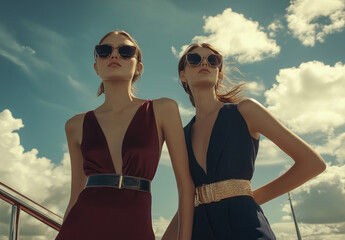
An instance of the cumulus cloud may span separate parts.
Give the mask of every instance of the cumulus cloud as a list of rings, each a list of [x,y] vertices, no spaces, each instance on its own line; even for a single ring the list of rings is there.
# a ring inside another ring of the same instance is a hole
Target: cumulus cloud
[[[38,157],[38,149],[32,149],[26,152],[22,145],[21,147],[19,134],[16,131],[23,127],[22,119],[14,119],[9,110],[3,110],[0,114],[0,177],[0,181],[16,190],[54,212],[63,215],[64,210],[68,200],[70,183],[70,177],[69,156],[67,152],[59,165],[55,165],[48,159],[44,157]],[[23,219],[23,227],[21,230],[21,234],[25,240],[25,236],[31,236],[30,229],[32,224],[36,226],[37,234],[42,234],[41,239],[45,238],[46,234],[51,234],[51,231],[38,221]],[[1,209],[1,215],[7,218],[0,221],[5,225],[8,223],[9,211],[6,206]]]
[[[205,42],[210,43],[220,50],[225,57],[232,57],[241,63],[248,63],[260,61],[266,58],[275,56],[280,52],[280,48],[273,39],[270,39],[264,31],[263,27],[260,26],[258,22],[248,19],[242,14],[234,12],[229,8],[222,11],[224,12],[215,16],[204,17],[205,23],[203,27],[204,31],[209,36],[195,36],[192,40],[192,42],[202,43]],[[179,54],[180,57],[188,45],[183,45]],[[172,48],[173,52],[177,53],[176,49]]]
[[[277,32],[280,30],[284,29],[284,27],[280,20],[278,19],[277,19],[273,21],[267,28],[269,32],[269,36],[271,37],[275,37]]]
[[[311,224],[299,223],[299,228],[302,239],[309,240],[323,240],[327,239],[336,240],[343,240],[345,237],[345,222],[338,224]],[[288,240],[296,240],[297,236],[294,223],[292,222],[281,222],[279,223],[275,223],[271,225],[272,229],[275,234],[277,239]]]
[[[260,145],[258,155],[257,154],[256,166],[279,165],[283,165],[287,163],[292,160],[281,150],[271,141],[267,139],[262,139],[264,140],[260,140]]]
[[[345,83],[345,67],[343,63],[339,62],[333,66],[327,65],[318,61],[311,61],[303,63],[298,67],[289,68],[285,69],[281,69],[276,77],[277,83],[273,84],[272,88],[265,92],[266,101],[268,105],[268,110],[271,112],[294,131],[301,134],[319,132],[327,133],[333,129],[345,124]]]
[[[325,36],[333,33],[342,31],[345,25],[345,2],[342,0],[293,0],[290,5],[287,9],[286,19],[288,23],[288,27],[291,31],[294,37],[298,38],[304,46],[314,46],[316,41],[323,42],[325,38]],[[330,23],[329,24],[323,23],[323,21],[326,17]]]
[[[325,172],[298,188],[292,192],[294,200],[296,215],[301,222],[318,224],[323,223],[338,223],[345,222],[345,210],[343,207],[345,200],[345,165],[339,166],[332,166],[329,164]],[[284,209],[286,212],[287,207],[286,205]]]
[[[152,223],[154,232],[155,234],[156,240],[161,239],[161,238],[163,235],[170,222],[171,221],[164,218],[165,217],[161,217],[158,219],[153,219]]]
[[[55,164],[47,158],[43,157],[38,157],[38,149],[32,149],[26,152],[20,142],[20,137],[17,131],[24,127],[22,120],[14,118],[10,110],[6,109],[0,112],[0,181],[52,211],[62,216],[67,206],[70,190],[70,161],[69,154],[65,153],[60,164]],[[25,213],[21,211],[20,220],[20,239],[27,240],[36,240],[54,239],[57,233],[54,229],[51,228]],[[0,239],[8,239],[9,222],[11,210],[11,206],[5,202],[0,200]],[[157,219],[153,219],[153,228],[158,240],[162,236],[170,221],[161,217]],[[166,146],[163,148],[161,164],[171,165]]]
[[[344,149],[345,143],[345,133],[342,133],[336,136],[333,133],[328,136],[327,141],[324,145],[320,145],[315,147],[315,150],[321,154],[325,154],[333,156],[335,156],[337,161],[340,163],[345,163],[345,147]]]
[[[304,239],[344,239],[345,235],[345,209],[342,207],[345,201],[345,165],[341,166],[331,166],[329,163],[326,171],[298,188],[291,192],[294,209],[297,220],[299,224],[300,233]],[[287,215],[283,216],[283,222],[272,224],[272,228],[276,234],[277,239],[296,239],[296,232],[294,224],[291,217],[291,209],[289,204],[285,204],[282,209]]]
[[[258,82],[256,81],[252,81],[250,82],[246,82],[245,87],[246,91],[255,96],[261,96],[265,89],[265,85],[264,85],[263,81]]]

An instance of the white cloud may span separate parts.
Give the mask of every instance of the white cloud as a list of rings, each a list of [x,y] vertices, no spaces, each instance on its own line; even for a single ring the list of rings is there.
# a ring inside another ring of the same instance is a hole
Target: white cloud
[[[67,75],[68,82],[71,83],[69,84],[76,88],[81,88],[82,86],[80,82],[79,82],[71,76],[69,75]]]
[[[210,34],[207,36],[195,36],[192,40],[192,42],[202,43],[205,42],[213,45],[220,50],[225,58],[232,56],[240,63],[257,62],[269,57],[274,57],[280,52],[280,48],[273,39],[269,39],[264,31],[263,27],[260,26],[258,22],[248,19],[242,14],[234,12],[229,8],[224,10],[222,14],[208,17],[204,16],[205,24],[203,28],[205,33]],[[188,45],[183,45],[179,55],[180,57]],[[171,51],[176,52],[175,47]]]
[[[0,55],[19,67],[21,69],[30,77],[35,80],[38,79],[37,74],[41,71],[49,71],[58,75],[64,75],[68,84],[79,90],[83,90],[87,94],[89,94],[85,87],[69,75],[62,74],[67,71],[66,70],[74,67],[74,64],[66,54],[66,46],[69,46],[68,39],[53,31],[28,20],[24,24],[26,28],[30,29],[33,33],[38,36],[38,39],[41,39],[40,45],[42,50],[40,56],[37,56],[36,51],[26,43],[22,44],[1,22],[0,25]]]
[[[284,29],[284,27],[280,20],[278,19],[277,19],[273,21],[267,28],[269,32],[269,36],[271,37],[275,37],[277,32],[280,30]]]
[[[272,88],[265,92],[266,100],[268,106],[268,110],[271,112],[294,131],[301,134],[317,132],[322,132],[327,133],[333,129],[345,124],[345,67],[343,63],[339,62],[333,66],[327,65],[318,61],[311,61],[302,64],[298,67],[289,68],[285,69],[281,69],[276,77],[277,82]]]
[[[300,232],[302,239],[307,240],[341,240],[345,239],[345,221],[344,223],[334,224],[308,224],[300,223],[298,224]],[[277,239],[282,240],[293,240],[297,239],[297,236],[295,226],[293,222],[283,222],[279,223],[275,223],[271,225],[272,229],[275,234]]]
[[[246,90],[251,94],[257,96],[261,96],[265,89],[265,86],[263,82],[262,81],[258,82],[257,81],[253,81],[251,82],[246,82],[245,87]]]
[[[0,55],[6,58],[13,63],[18,66],[25,72],[30,75],[31,75],[31,71],[29,66],[18,57],[13,55],[6,51],[2,49],[0,49]]]
[[[336,156],[336,160],[340,163],[345,163],[345,147],[344,149],[345,143],[345,133],[342,133],[336,136],[335,137],[333,133],[329,136],[328,137],[327,141],[324,145],[316,146],[315,149],[316,151],[321,154],[327,154],[332,156]]]
[[[345,25],[345,2],[342,0],[293,0],[291,4],[287,9],[286,19],[288,23],[288,27],[292,32],[294,37],[298,38],[304,46],[314,46],[316,41],[323,42],[326,35],[342,31]],[[331,22],[328,24],[322,23],[323,18],[327,18]]]
[[[175,47],[173,45],[171,48],[173,54],[176,55],[177,55],[177,51]]]
[[[163,145],[160,159],[159,164],[171,167],[171,162],[168,150],[165,142]]]
[[[257,156],[256,165],[256,166],[277,165],[281,165],[285,164],[289,162],[289,160],[292,161],[291,159],[271,141],[267,139],[262,139],[264,140],[260,140],[259,151]]]
[[[22,46],[23,49],[31,54],[35,54],[37,52],[35,50],[28,46]]]
[[[156,240],[161,239],[161,238],[163,235],[170,222],[171,221],[164,218],[165,217],[161,217],[158,219],[153,219],[152,221],[153,229],[155,234]]]
[[[193,108],[188,108],[184,107],[181,103],[178,103],[180,115],[181,115],[181,120],[182,118],[183,123],[188,123],[195,114],[195,109]]]
[[[10,61],[18,66],[31,77],[33,77],[32,67],[37,67],[41,69],[48,69],[46,68],[55,69],[50,64],[42,60],[36,56],[35,50],[28,46],[21,44],[7,29],[4,25],[0,23],[0,35],[1,39],[0,46],[0,55],[6,58]]]
[[[48,159],[44,157],[38,157],[38,149],[32,149],[26,152],[20,142],[20,138],[17,131],[24,126],[21,119],[15,119],[10,111],[6,109],[0,112],[0,181],[52,211],[58,213],[62,217],[67,205],[70,192],[70,161],[69,154],[65,153],[63,159],[59,165],[55,165]],[[21,225],[21,239],[27,240],[38,239],[52,239],[56,236],[57,232],[44,224],[22,212],[20,217]],[[0,200],[0,239],[8,239],[7,229],[9,229],[10,205]],[[160,239],[164,232],[170,221],[161,217],[158,219],[153,219],[153,228],[157,238],[155,239]],[[160,163],[171,167],[171,163],[166,145],[164,143]]]
[[[329,224],[345,222],[345,208],[341,207],[345,204],[345,165],[339,166],[331,166],[329,163],[325,172],[314,178],[291,192],[295,213],[298,220],[300,222],[311,224]],[[290,207],[287,203],[283,208],[283,212],[290,213]]]
[[[26,152],[20,143],[20,139],[19,135],[16,131],[23,127],[22,119],[14,119],[9,110],[3,110],[0,114],[0,181],[35,201],[54,212],[58,213],[62,216],[65,208],[67,204],[70,190],[70,171],[69,156],[66,152],[63,159],[59,165],[52,164],[52,161],[44,157],[38,157],[38,149],[32,149]],[[37,221],[37,223],[33,223],[36,227],[37,232],[43,236],[35,236],[39,239],[43,239],[47,236],[46,233],[51,235],[51,230],[47,229],[45,225],[41,224]],[[9,211],[5,208],[1,208],[1,215],[9,216]],[[25,224],[31,225],[32,220],[28,220],[29,222],[25,221]],[[23,235],[30,234],[28,229],[28,233],[22,232]],[[25,239],[33,239],[29,237]]]

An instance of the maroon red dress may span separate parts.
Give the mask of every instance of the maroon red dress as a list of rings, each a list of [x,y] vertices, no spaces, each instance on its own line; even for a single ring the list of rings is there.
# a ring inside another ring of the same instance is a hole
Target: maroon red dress
[[[152,227],[151,212],[151,194],[146,192],[126,189],[118,189],[110,187],[90,187],[84,189],[80,194],[75,204],[70,211],[66,219],[61,228],[56,240],[86,240],[93,239],[112,240],[116,239],[123,240],[154,240],[155,238]],[[155,174],[159,160],[159,141],[153,109],[153,105],[151,100],[146,100],[139,108],[135,114],[124,136],[122,147],[122,156],[123,162],[122,171],[123,175],[135,176],[152,180]],[[86,176],[97,174],[115,174],[115,171],[105,136],[92,110],[85,114],[83,126],[83,134],[81,146],[81,150],[83,157],[83,163],[84,171]]]

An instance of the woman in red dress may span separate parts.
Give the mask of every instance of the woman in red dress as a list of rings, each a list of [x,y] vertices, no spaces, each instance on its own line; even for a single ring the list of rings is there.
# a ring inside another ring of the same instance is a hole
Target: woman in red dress
[[[95,59],[94,68],[98,76],[102,79],[99,94],[105,93],[105,100],[103,104],[94,110],[76,115],[67,121],[65,129],[70,153],[72,174],[71,196],[57,240],[97,239],[142,240],[155,240],[152,226],[150,185],[157,168],[163,143],[166,140],[176,178],[179,196],[179,217],[180,221],[178,239],[190,239],[192,226],[194,188],[189,172],[187,152],[184,139],[184,135],[177,105],[173,100],[165,98],[154,100],[145,100],[137,98],[132,94],[132,85],[140,76],[143,68],[141,51],[136,41],[127,33],[123,31],[116,31],[106,34],[95,48]]]

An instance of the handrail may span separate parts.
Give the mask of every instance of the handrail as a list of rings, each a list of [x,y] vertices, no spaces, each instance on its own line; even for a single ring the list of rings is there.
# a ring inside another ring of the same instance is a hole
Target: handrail
[[[11,223],[10,230],[10,239],[17,239],[18,229],[18,222],[19,218],[20,210],[22,210],[42,222],[53,228],[58,231],[60,230],[62,222],[62,217],[58,215],[27,197],[8,186],[1,182],[0,183],[0,198],[12,205]]]

